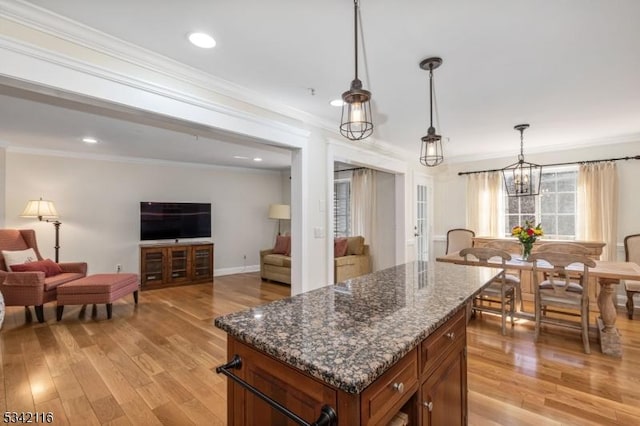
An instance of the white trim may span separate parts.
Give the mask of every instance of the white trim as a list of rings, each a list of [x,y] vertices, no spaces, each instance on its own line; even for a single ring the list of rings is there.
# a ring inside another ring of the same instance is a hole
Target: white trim
[[[236,274],[254,272],[260,272],[260,265],[249,265],[242,267],[235,267],[216,269],[214,271],[214,277],[216,277]],[[215,286],[215,281],[214,284]]]
[[[222,115],[250,122],[282,132],[286,133],[295,140],[295,146],[300,147],[310,135],[310,131],[241,110],[228,107],[204,98],[182,91],[175,90],[165,85],[160,85],[141,80],[134,77],[64,55],[21,43],[0,38],[0,48],[37,60],[42,61],[87,75],[159,96],[197,107],[216,112]],[[201,86],[201,90],[212,91],[208,87]]]
[[[630,133],[632,134],[623,135],[616,137],[611,137],[601,138],[585,141],[582,143],[571,142],[557,143],[537,147],[533,146],[527,148],[527,155],[543,154],[548,153],[557,153],[562,151],[566,151],[578,149],[587,149],[593,147],[601,147],[604,145],[609,145],[631,143],[640,141],[640,133]],[[451,164],[506,158],[503,150],[497,152],[489,152],[482,154],[472,154],[446,158]],[[508,166],[507,162],[502,166]],[[515,159],[516,154],[512,155]]]
[[[27,148],[10,146],[6,148],[6,152],[33,155],[39,155],[56,157],[105,161],[124,163],[167,166],[189,168],[229,171],[241,171],[247,173],[265,174],[274,175],[280,175],[281,170],[272,170],[207,164],[173,161],[134,157],[104,155],[66,151],[52,150],[32,148]]]
[[[175,79],[209,90],[213,89],[218,93],[291,117],[323,127],[322,121],[316,117],[303,111],[271,101],[268,97],[245,87],[212,75],[129,42],[115,37],[63,16],[56,14],[38,6],[19,0],[1,0],[0,16],[18,23],[68,42],[96,51],[114,58],[171,78]]]

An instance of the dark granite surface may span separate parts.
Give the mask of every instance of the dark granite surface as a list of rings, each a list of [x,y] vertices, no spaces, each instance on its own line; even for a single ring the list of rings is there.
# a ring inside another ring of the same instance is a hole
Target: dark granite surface
[[[350,393],[359,393],[449,318],[498,273],[498,269],[433,262],[412,262],[277,301],[251,309],[216,318],[215,325],[237,338],[331,385]]]

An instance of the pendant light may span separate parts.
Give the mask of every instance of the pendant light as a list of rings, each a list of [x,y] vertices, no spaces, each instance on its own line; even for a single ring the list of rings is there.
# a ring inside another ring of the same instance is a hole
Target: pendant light
[[[373,127],[370,104],[371,94],[369,91],[362,89],[362,83],[358,77],[358,14],[359,0],[354,0],[354,27],[355,73],[355,77],[351,84],[350,89],[342,94],[343,103],[340,129],[340,133],[345,137],[351,140],[361,140],[365,139],[371,135],[373,131]]]
[[[520,132],[520,152],[517,162],[502,169],[504,181],[508,196],[513,197],[539,195],[542,167],[541,165],[525,162],[523,152],[523,133],[529,126],[529,124],[519,124],[513,128]]]
[[[434,91],[433,86],[433,70],[439,67],[443,62],[441,58],[437,57],[432,57],[424,60],[419,64],[420,68],[429,71],[429,84],[430,106],[430,125],[426,135],[421,138],[422,142],[420,160],[421,164],[428,167],[433,167],[442,163],[443,161],[442,139],[440,135],[436,134],[436,130],[433,126],[433,95]]]

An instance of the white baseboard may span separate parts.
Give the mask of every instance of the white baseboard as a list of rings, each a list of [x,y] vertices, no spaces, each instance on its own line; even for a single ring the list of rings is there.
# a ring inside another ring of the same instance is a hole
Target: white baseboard
[[[214,277],[219,276],[231,275],[236,274],[254,272],[260,271],[260,265],[247,265],[249,266],[217,269],[214,270]]]

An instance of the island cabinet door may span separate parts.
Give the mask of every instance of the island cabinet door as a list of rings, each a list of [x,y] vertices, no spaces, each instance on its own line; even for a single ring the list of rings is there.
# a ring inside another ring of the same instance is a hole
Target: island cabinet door
[[[318,418],[324,404],[328,405],[336,409],[337,393],[334,389],[301,372],[286,365],[261,352],[236,341],[229,347],[232,358],[231,350],[236,354],[240,355],[242,362],[241,368],[232,371],[238,376],[309,423],[315,422]],[[232,400],[229,405],[229,425],[256,426],[261,425],[286,426],[298,424],[279,412],[254,394],[228,379],[230,388],[228,393]]]
[[[464,345],[456,345],[456,347],[430,375],[421,387],[422,409],[422,425],[434,426],[445,425],[467,425],[467,400],[466,353]]]

